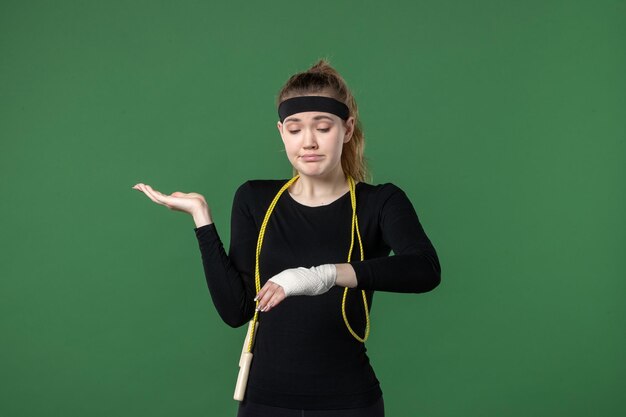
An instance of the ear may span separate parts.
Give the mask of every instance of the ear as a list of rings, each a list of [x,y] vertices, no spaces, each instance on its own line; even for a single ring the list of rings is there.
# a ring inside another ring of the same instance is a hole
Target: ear
[[[277,128],[280,134],[282,140],[284,143],[283,130],[283,125],[279,120],[277,123]]]
[[[344,123],[345,130],[344,143],[346,143],[350,141],[352,136],[354,132],[354,116],[350,116]]]

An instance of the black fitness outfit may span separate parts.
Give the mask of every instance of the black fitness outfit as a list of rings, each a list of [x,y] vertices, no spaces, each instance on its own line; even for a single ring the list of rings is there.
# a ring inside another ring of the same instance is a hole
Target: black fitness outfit
[[[267,313],[259,312],[259,326],[253,350],[254,355],[247,384],[245,399],[240,406],[278,407],[302,410],[346,409],[382,405],[382,392],[377,378],[369,362],[365,346],[351,335],[342,319],[341,304],[344,288],[336,286],[320,296],[289,296]],[[407,293],[420,293],[432,290],[440,283],[440,266],[436,251],[422,228],[412,204],[401,189],[392,184],[373,185],[361,182],[356,184],[357,216],[366,260],[361,262],[358,241],[355,235],[351,264],[356,272],[358,287],[348,290],[346,312],[350,325],[361,338],[365,333],[365,317],[361,289],[365,290],[370,309],[374,290]],[[199,244],[206,279],[214,305],[222,319],[232,327],[242,326],[252,319],[255,307],[254,265],[257,240],[265,213],[275,195],[289,179],[281,180],[251,180],[240,186],[235,193],[231,216],[230,252],[226,254],[214,223],[194,228]],[[267,225],[259,263],[262,288],[269,278],[288,268],[309,267],[330,263],[345,263],[349,252],[352,212],[349,192],[327,205],[312,207],[297,203],[286,190],[278,201]],[[388,256],[392,249],[395,256]]]

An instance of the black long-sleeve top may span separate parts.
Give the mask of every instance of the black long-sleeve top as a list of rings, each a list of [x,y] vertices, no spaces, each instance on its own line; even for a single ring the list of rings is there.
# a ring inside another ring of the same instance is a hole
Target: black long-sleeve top
[[[246,390],[246,398],[251,401],[278,407],[309,409],[349,408],[366,406],[376,401],[382,394],[378,380],[369,362],[365,345],[353,338],[345,324],[340,310],[344,287],[335,286],[320,296],[289,296],[267,313],[259,312],[259,325],[253,349],[253,358]],[[440,282],[440,265],[436,251],[424,231],[410,201],[400,188],[390,183],[375,185],[361,182],[356,184],[357,216],[366,260],[360,261],[360,253],[356,235],[351,261],[358,283],[356,288],[347,290],[346,314],[353,330],[363,338],[365,332],[365,317],[361,290],[365,290],[370,312],[374,291],[421,293],[433,290]],[[230,249],[227,255],[214,223],[194,229],[199,243],[206,280],[214,304],[222,320],[232,327],[242,326],[252,319],[255,308],[254,268],[257,239],[265,213],[275,195],[288,180],[249,180],[236,190],[232,208]],[[274,275],[289,268],[318,266],[322,264],[347,262],[350,243],[352,212],[349,192],[327,205],[312,207],[296,202],[286,190],[276,205],[267,225],[259,262],[261,287]]]

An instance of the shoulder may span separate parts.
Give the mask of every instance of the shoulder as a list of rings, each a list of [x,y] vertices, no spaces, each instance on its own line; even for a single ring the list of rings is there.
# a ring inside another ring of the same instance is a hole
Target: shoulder
[[[237,202],[243,202],[253,204],[265,201],[268,197],[270,200],[289,179],[252,179],[246,181],[238,187],[235,193],[234,200]]]
[[[357,192],[357,197],[363,214],[367,213],[381,220],[388,218],[394,218],[400,213],[410,213],[414,212],[414,207],[404,190],[393,183],[386,183],[374,185],[366,183],[360,183],[356,185],[361,187]]]
[[[405,192],[399,187],[391,182],[379,184],[376,185],[363,182],[357,183],[358,190],[363,198],[368,200],[370,202],[378,202],[383,203],[390,198],[397,196],[401,196],[406,197]]]

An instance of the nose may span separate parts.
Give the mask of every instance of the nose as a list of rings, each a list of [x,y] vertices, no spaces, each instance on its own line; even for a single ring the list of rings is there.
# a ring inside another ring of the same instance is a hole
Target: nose
[[[317,149],[317,143],[315,135],[314,130],[310,129],[305,129],[304,137],[303,142],[303,148],[306,149]]]

